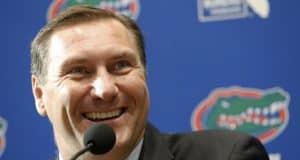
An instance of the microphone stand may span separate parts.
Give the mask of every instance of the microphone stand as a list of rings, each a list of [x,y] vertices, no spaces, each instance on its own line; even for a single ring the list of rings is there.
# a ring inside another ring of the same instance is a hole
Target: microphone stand
[[[84,148],[78,152],[72,157],[71,158],[70,160],[75,160],[81,155],[87,151],[89,151],[94,145],[94,143],[88,143],[85,148]]]

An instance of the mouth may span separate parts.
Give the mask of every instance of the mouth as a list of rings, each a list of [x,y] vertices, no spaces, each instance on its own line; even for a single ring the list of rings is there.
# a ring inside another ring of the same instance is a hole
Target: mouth
[[[247,110],[243,112],[238,115],[227,115],[223,114],[219,116],[217,122],[219,126],[228,127],[226,128],[234,129],[237,127],[241,126],[245,123],[253,124],[268,127],[272,127],[278,125],[279,125],[285,121],[285,117],[284,115],[286,103],[282,103],[278,102],[280,103],[275,103],[268,107],[261,108],[257,107],[256,108],[252,107],[248,108]]]
[[[82,116],[87,119],[91,121],[97,122],[107,120],[115,119],[121,116],[126,110],[125,108],[121,108],[119,109],[107,112],[92,112],[84,113]]]

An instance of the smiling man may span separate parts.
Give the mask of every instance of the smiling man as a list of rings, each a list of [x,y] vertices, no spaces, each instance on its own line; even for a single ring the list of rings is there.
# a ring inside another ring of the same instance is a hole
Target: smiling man
[[[38,113],[43,116],[47,116],[51,123],[61,160],[67,160],[84,147],[82,140],[85,131],[94,124],[106,124],[113,128],[116,134],[116,143],[110,152],[102,155],[84,154],[81,158],[85,160],[130,160],[145,159],[162,160],[175,159],[179,160],[206,159],[228,159],[237,160],[246,157],[263,160],[268,159],[264,149],[258,140],[240,133],[213,131],[197,133],[165,135],[146,122],[149,108],[149,95],[146,82],[146,61],[142,34],[135,22],[126,17],[104,10],[88,7],[79,6],[70,8],[63,12],[41,29],[32,43],[31,53],[32,59],[31,69],[32,75],[32,88]]]

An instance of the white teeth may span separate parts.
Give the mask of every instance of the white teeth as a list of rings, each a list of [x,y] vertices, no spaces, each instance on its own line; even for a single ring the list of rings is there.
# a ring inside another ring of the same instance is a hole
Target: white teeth
[[[250,106],[247,110],[247,114],[250,115],[252,115],[254,113],[254,109],[251,107]]]
[[[263,115],[265,115],[265,116],[269,114],[269,108],[267,107],[266,106],[263,110]]]
[[[282,123],[283,121],[279,116],[278,118],[278,113],[285,109],[286,103],[282,102],[274,102],[276,103],[272,103],[269,107],[262,107],[258,106],[254,107],[252,106],[248,107],[245,111],[237,115],[231,115],[221,114],[218,120],[218,125],[224,127],[226,127],[230,129],[235,129],[245,123],[251,123],[256,125],[269,126],[277,125]],[[228,107],[228,103],[227,105],[225,100],[222,103],[222,107],[224,108]],[[277,117],[273,117],[273,115],[275,116]]]
[[[260,115],[261,113],[261,108],[257,107],[255,109],[255,113],[256,115]]]
[[[118,110],[110,112],[92,112],[84,114],[85,117],[89,119],[95,120],[99,120],[113,118],[118,116],[121,115],[122,111],[121,109]]]
[[[281,102],[275,102],[277,103],[272,103],[270,109],[270,113],[273,114],[274,114],[285,107],[283,106],[286,106],[285,103]]]
[[[278,110],[279,106],[277,103],[273,103],[270,108],[270,110],[271,114],[277,113],[275,112]]]

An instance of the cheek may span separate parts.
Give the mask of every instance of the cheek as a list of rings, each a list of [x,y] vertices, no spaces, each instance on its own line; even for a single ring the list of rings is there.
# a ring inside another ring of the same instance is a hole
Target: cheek
[[[80,106],[84,101],[84,97],[86,97],[88,90],[88,88],[84,85],[72,84],[74,85],[69,85],[63,88],[60,93],[61,101],[64,105],[65,109],[69,115],[71,119],[75,119],[78,120],[78,118],[76,118],[79,114]]]
[[[132,107],[129,108],[129,112],[133,115],[132,120],[142,122],[142,121],[146,121],[149,108],[149,97],[147,85],[144,79],[139,76],[128,76],[130,77],[126,77],[120,81],[120,89],[123,95],[124,93],[127,98],[127,100],[129,100]]]
[[[149,106],[149,98],[147,86],[145,80],[140,78],[141,77],[134,76],[130,76],[132,77],[126,77],[119,81],[118,86],[119,84],[121,94],[125,97],[125,101],[129,103],[130,105],[129,109],[128,110],[128,114],[125,115],[124,120],[119,125],[116,129],[117,137],[118,141],[117,144],[121,146],[125,144],[126,143],[135,143],[141,136],[146,125]]]
[[[47,88],[47,90],[45,93],[44,97],[43,97],[46,104],[46,106],[47,114],[51,122],[55,125],[58,123],[61,123],[62,118],[66,116],[64,114],[65,109],[69,102],[70,97],[70,93],[68,89],[66,88],[62,88],[54,87],[52,88]]]
[[[60,94],[62,96],[62,100],[67,104],[72,107],[79,103],[82,99],[82,98],[88,94],[89,90],[89,89],[91,85],[89,84],[83,83],[71,82],[62,87]]]
[[[84,89],[82,87],[75,85],[65,85],[63,86],[62,86],[50,89],[47,93],[49,93],[44,97],[46,97],[47,105],[47,112],[51,112],[49,113],[51,117],[51,118],[56,117],[66,117],[66,116],[72,118],[76,113],[76,105],[79,103],[80,99],[84,93]]]
[[[81,119],[79,107],[86,92],[86,87],[84,87],[85,85],[68,84],[55,89],[51,93],[53,98],[49,98],[48,101],[52,104],[48,106],[49,111],[51,112],[48,116],[54,128],[55,132],[57,135],[61,135],[64,139],[68,139],[65,137],[80,137],[84,129],[80,124]]]
[[[70,88],[64,87],[57,93],[59,96],[60,96],[62,104],[68,105],[68,104],[70,101],[71,97],[71,93],[72,93]]]
[[[119,85],[121,90],[124,90],[121,92],[125,92],[126,95],[130,97],[130,99],[134,100],[137,106],[141,107],[143,106],[139,106],[145,103],[144,102],[148,101],[148,90],[147,85],[143,77],[141,76],[129,76],[122,78],[118,83]]]

